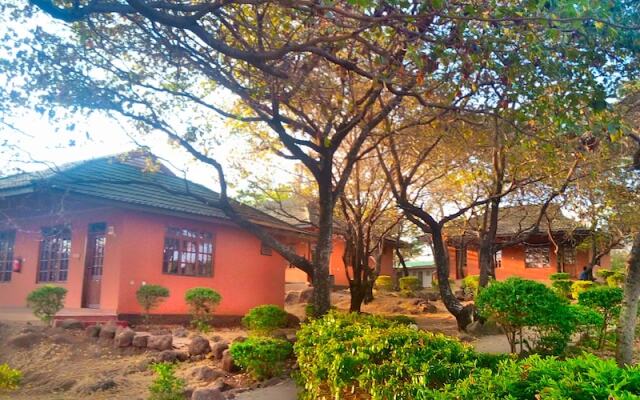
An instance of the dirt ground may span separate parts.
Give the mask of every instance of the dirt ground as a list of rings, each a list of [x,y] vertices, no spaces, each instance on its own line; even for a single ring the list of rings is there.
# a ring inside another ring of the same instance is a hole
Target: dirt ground
[[[19,390],[10,394],[0,394],[0,399],[48,400],[79,399],[103,400],[110,399],[145,399],[148,395],[147,388],[153,379],[153,373],[147,369],[154,352],[141,353],[129,348],[123,350],[115,349],[110,342],[105,344],[85,337],[84,331],[66,331],[60,328],[46,328],[40,324],[14,320],[0,324],[0,363],[6,363],[24,373],[23,385]],[[475,340],[471,336],[458,334],[455,321],[440,302],[431,302],[436,308],[435,312],[424,313],[415,298],[402,298],[393,293],[377,296],[375,301],[363,307],[363,312],[390,315],[403,314],[414,318],[421,329],[459,337],[486,352],[508,352],[508,344],[502,335],[490,336]],[[211,382],[193,380],[190,373],[193,368],[201,366],[219,367],[218,362],[207,359],[201,361],[178,363],[177,375],[185,379],[190,387],[208,386]],[[278,398],[277,393],[288,393],[287,397],[295,398],[290,381],[279,388],[267,388],[257,392],[250,392],[239,395],[238,399]],[[7,344],[9,339],[24,331],[45,332],[44,338],[28,348],[22,348]],[[229,341],[239,336],[247,336],[242,328],[224,328],[211,331],[208,336],[218,335]],[[349,290],[341,290],[333,293],[333,304],[339,309],[349,309]],[[245,374],[238,374],[225,378],[225,383],[233,387],[245,387],[253,384]],[[304,319],[304,303],[286,306],[288,311]],[[174,347],[185,347],[189,339],[174,339]],[[103,384],[108,390],[91,392],[88,387]]]

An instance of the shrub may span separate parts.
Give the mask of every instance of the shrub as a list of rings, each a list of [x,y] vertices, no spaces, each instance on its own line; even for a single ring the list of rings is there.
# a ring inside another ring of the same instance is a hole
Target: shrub
[[[286,327],[288,320],[288,314],[281,308],[275,305],[261,305],[250,310],[242,320],[243,325],[248,329],[254,333],[261,334],[270,334],[273,330]]]
[[[573,281],[566,279],[557,279],[552,281],[552,287],[555,292],[559,296],[563,298],[569,298],[571,294],[572,284],[573,286]]]
[[[386,275],[379,275],[375,282],[375,287],[377,290],[384,291],[392,291],[393,289],[393,281],[391,277]]]
[[[579,304],[596,310],[601,314],[603,319],[599,334],[598,348],[603,348],[604,342],[608,326],[610,326],[615,318],[619,315],[620,309],[624,294],[622,289],[615,287],[596,287],[579,294],[578,300]]]
[[[517,344],[520,344],[520,352],[524,350],[525,346],[530,350],[546,353],[558,354],[563,351],[576,327],[575,319],[571,314],[567,301],[559,297],[549,288],[542,283],[516,278],[510,278],[501,282],[495,282],[482,290],[477,296],[476,305],[482,317],[493,319],[502,327],[509,342],[512,354],[517,351]],[[528,342],[524,334],[525,327],[533,330],[537,335],[537,342]]]
[[[424,388],[416,395],[415,400],[437,399],[442,400],[467,399],[564,399],[587,400],[628,399],[636,398],[640,390],[640,367],[636,366],[625,368],[618,367],[613,360],[605,360],[589,354],[585,354],[579,357],[562,360],[551,357],[545,358],[535,355],[522,360],[508,360],[501,363],[496,371],[485,369],[476,371],[468,377],[448,386],[442,391],[435,391],[429,388]]]
[[[261,380],[270,378],[282,373],[286,360],[292,355],[292,344],[285,340],[266,337],[251,337],[244,341],[233,343],[230,348],[231,354],[235,363],[247,371],[256,379]]]
[[[462,378],[478,368],[488,368],[495,369],[504,356],[478,355],[470,346],[443,335],[416,330],[384,317],[359,314],[347,314],[332,312],[324,317],[303,325],[297,335],[298,339],[294,347],[300,369],[299,381],[304,388],[300,399],[337,398],[412,399],[418,387],[439,387]]]
[[[44,285],[32,291],[27,297],[27,304],[33,311],[34,315],[47,324],[51,324],[52,320],[56,313],[64,307],[64,301],[67,291],[65,288],[52,285]]]
[[[185,294],[185,300],[189,306],[192,317],[192,322],[196,328],[202,331],[206,331],[209,329],[214,310],[221,300],[220,294],[211,288],[201,287],[196,287],[188,290]]]
[[[568,280],[570,279],[570,275],[569,273],[561,272],[557,272],[559,273],[554,273],[549,275],[550,280],[554,281],[559,280]]]
[[[600,278],[601,278],[605,281],[606,281],[608,277],[612,275],[615,272],[613,271],[608,269],[600,268],[599,269],[595,271],[595,275]]]
[[[470,295],[476,296],[478,291],[479,285],[479,275],[470,275],[465,277],[462,281],[461,288],[465,294]]]
[[[140,286],[136,292],[136,298],[138,302],[144,310],[144,318],[147,323],[149,319],[149,314],[150,310],[157,307],[164,299],[168,298],[170,294],[169,290],[165,287],[158,285],[149,284]]]
[[[571,291],[573,299],[577,299],[579,298],[579,294],[593,287],[594,283],[591,281],[577,280],[579,281],[574,281],[572,285]]]
[[[157,376],[152,383],[149,388],[150,393],[149,400],[183,400],[184,398],[185,381],[175,376],[175,365],[168,363],[155,363],[150,366]]]
[[[5,391],[16,390],[19,386],[22,379],[22,374],[19,370],[10,368],[7,364],[0,364],[0,392]]]
[[[417,277],[413,276],[406,276],[408,277],[403,277],[399,279],[399,287],[401,291],[405,291],[414,292],[421,289],[420,281]]]
[[[384,318],[402,325],[415,325],[417,324],[415,319],[411,317],[404,315],[387,315],[389,316],[384,316]]]
[[[625,280],[625,273],[617,271],[615,271],[615,272],[606,278],[607,284],[609,286],[618,288],[622,286]]]

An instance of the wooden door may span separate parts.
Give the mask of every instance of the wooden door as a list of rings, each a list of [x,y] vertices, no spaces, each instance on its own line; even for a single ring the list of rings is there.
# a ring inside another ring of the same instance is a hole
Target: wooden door
[[[104,255],[106,240],[106,223],[96,223],[89,225],[87,240],[87,247],[85,261],[85,271],[83,301],[83,307],[90,308],[100,308],[100,302],[101,284],[103,272]]]

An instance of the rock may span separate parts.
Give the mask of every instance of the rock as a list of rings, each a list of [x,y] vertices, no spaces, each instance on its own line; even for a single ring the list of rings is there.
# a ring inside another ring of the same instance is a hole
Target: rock
[[[182,351],[178,351],[177,353],[177,357],[178,361],[183,362],[188,360],[189,359],[189,355],[188,352]]]
[[[146,348],[149,335],[135,333],[132,339],[132,345],[137,348]]]
[[[122,348],[131,346],[136,333],[130,328],[126,328],[121,331],[115,336],[114,345],[116,347]]]
[[[223,340],[224,339],[220,336],[218,335],[214,335],[210,337],[210,341],[213,342],[218,342]]]
[[[190,375],[194,378],[198,380],[209,381],[225,376],[225,373],[219,370],[217,370],[207,366],[199,366],[201,367],[196,367],[190,371]]]
[[[237,337],[233,339],[232,343],[234,343],[243,342],[247,340],[247,338],[243,336],[237,336]]]
[[[289,328],[298,328],[300,325],[300,320],[296,315],[289,313],[287,313],[287,322],[286,327]]]
[[[117,387],[117,383],[113,379],[109,378],[102,378],[95,382],[88,382],[80,384],[76,387],[75,392],[82,394],[90,394],[96,392],[109,390]]]
[[[98,338],[101,328],[99,325],[91,325],[86,327],[85,331],[85,335],[88,337],[93,338]]]
[[[179,352],[174,350],[166,350],[159,352],[155,357],[155,361],[158,362],[175,362],[179,360]]]
[[[206,387],[204,388],[199,388],[194,390],[190,400],[225,400],[224,396],[219,389]]]
[[[476,339],[475,338],[469,335],[461,334],[458,337],[458,338],[461,342],[465,342],[467,343],[472,342]]]
[[[240,371],[239,370],[239,369],[235,364],[229,349],[223,351],[222,358],[222,370],[226,372],[232,373]]]
[[[437,307],[433,304],[429,303],[424,303],[421,307],[421,311],[424,313],[437,313],[438,311]]]
[[[173,341],[171,335],[153,335],[148,337],[147,342],[147,348],[160,351],[173,349]]]
[[[440,300],[440,294],[436,292],[428,292],[425,294],[425,298],[429,301],[433,301],[432,302]]]
[[[150,363],[151,365],[152,360],[146,359],[142,360],[137,363],[129,365],[124,371],[124,374],[126,375],[147,371],[149,368]]]
[[[101,339],[112,339],[114,338],[116,333],[117,327],[115,324],[106,324],[100,328],[99,337]]]
[[[297,341],[297,337],[296,333],[289,333],[291,334],[287,334],[286,340],[290,342],[291,344],[295,344]]]
[[[271,333],[271,337],[278,339],[287,340],[287,333],[281,330],[276,330]]]
[[[44,334],[37,332],[30,332],[26,333],[22,333],[17,335],[13,337],[8,340],[9,345],[18,348],[30,348],[38,343],[44,339]]]
[[[174,337],[185,338],[189,336],[189,332],[186,328],[182,327],[177,327],[179,328],[175,328],[172,333]]]
[[[208,339],[201,336],[194,336],[188,346],[188,350],[189,354],[193,356],[197,355],[206,354],[211,351],[211,346]]]
[[[80,330],[84,329],[84,325],[81,321],[74,319],[66,319],[61,321],[56,325],[64,329],[75,330]]]
[[[299,291],[290,291],[286,293],[284,301],[287,305],[297,304],[300,303],[300,298],[301,292]]]
[[[212,384],[207,387],[209,388],[213,388],[217,389],[222,392],[228,391],[228,390],[234,388],[223,380],[225,379],[219,378]]]
[[[471,334],[477,336],[502,335],[503,333],[502,329],[492,320],[488,320],[484,322],[484,324],[479,321],[475,321],[470,324],[466,327],[466,331]]]
[[[460,301],[464,301],[465,299],[465,294],[463,290],[459,289],[454,292],[455,297]]]
[[[205,359],[207,357],[204,355],[198,355],[196,356],[190,356],[190,360],[195,362],[197,361],[201,361]]]
[[[188,386],[184,388],[182,394],[184,399],[191,399],[193,393],[195,389],[195,388]]]
[[[155,329],[150,331],[150,334],[153,336],[160,336],[171,335],[172,333],[169,329],[165,328],[158,328],[160,329]]]
[[[52,336],[51,335],[50,339],[53,343],[60,344],[70,344],[73,342],[70,338],[63,334],[57,334]]]
[[[313,291],[315,290],[311,287],[301,291],[300,294],[298,303],[308,303],[312,300],[313,296]]]
[[[225,341],[221,341],[213,344],[211,351],[214,359],[218,360],[222,359],[223,353],[223,352],[229,348],[229,344]]]

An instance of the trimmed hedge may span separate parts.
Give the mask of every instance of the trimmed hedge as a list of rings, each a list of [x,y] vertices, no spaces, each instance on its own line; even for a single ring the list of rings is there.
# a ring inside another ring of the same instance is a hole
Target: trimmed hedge
[[[206,331],[209,329],[213,316],[213,312],[222,299],[221,295],[216,291],[207,287],[195,287],[185,291],[185,301],[189,306],[193,325],[198,329],[202,331]]]
[[[28,307],[32,309],[34,315],[47,324],[51,324],[56,313],[64,308],[64,299],[67,293],[67,289],[62,287],[46,284],[30,292],[27,298]]]
[[[570,275],[569,273],[559,272],[558,273],[554,273],[549,275],[549,279],[553,281],[560,280],[566,280],[570,279]]]
[[[580,293],[581,293],[590,289],[594,286],[594,282],[592,281],[578,280],[579,281],[574,281],[572,285],[571,292],[573,299],[577,300],[579,297]]]
[[[399,279],[399,287],[401,291],[415,292],[421,289],[420,281],[417,277],[413,276],[406,276],[408,277],[403,277]]]
[[[461,284],[461,288],[465,294],[470,295],[476,296],[478,292],[479,286],[479,275],[471,275],[464,277]]]
[[[375,282],[375,287],[377,290],[384,291],[392,291],[393,289],[393,281],[391,277],[386,275],[379,275]]]
[[[268,335],[273,331],[280,328],[284,328],[287,326],[288,316],[285,310],[278,306],[274,305],[261,305],[252,309],[246,314],[242,320],[244,326],[253,333],[261,335]]]
[[[250,337],[244,341],[233,343],[230,348],[230,352],[236,364],[247,371],[256,379],[261,380],[270,378],[279,375],[283,371],[286,361],[292,354],[292,344],[285,340],[267,337]]]

